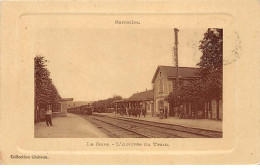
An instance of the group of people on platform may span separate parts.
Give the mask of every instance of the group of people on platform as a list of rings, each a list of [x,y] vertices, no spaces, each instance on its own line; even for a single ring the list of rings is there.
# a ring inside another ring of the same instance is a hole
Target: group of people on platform
[[[144,118],[145,117],[147,113],[146,110],[146,108],[139,106],[135,107],[118,107],[115,113],[117,113],[121,115],[126,115],[130,117],[131,116],[140,117],[142,114]],[[166,105],[164,108],[162,107],[159,108],[159,118],[162,119],[167,119],[169,115],[168,107]],[[180,107],[178,107],[177,114],[178,117],[181,118],[185,118],[185,111],[183,105],[180,105]],[[152,113],[152,117],[156,114]],[[158,116],[157,114],[156,116]]]
[[[161,107],[160,106],[160,111],[159,118],[163,119],[164,118],[168,119],[167,118],[169,114],[168,113],[168,108],[166,105],[165,108]],[[184,118],[185,113],[183,105],[180,105],[180,107],[178,107],[178,112],[177,110],[178,115],[176,115],[180,118]]]
[[[124,115],[125,114],[130,117],[131,116],[139,117],[139,119],[142,114],[144,118],[146,115],[146,109],[141,107],[127,107],[125,108],[118,108],[117,111],[120,115]]]

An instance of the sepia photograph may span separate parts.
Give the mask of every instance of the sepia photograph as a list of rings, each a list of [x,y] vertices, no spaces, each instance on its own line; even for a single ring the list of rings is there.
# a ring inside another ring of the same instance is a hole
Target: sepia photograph
[[[259,111],[259,57],[259,22],[256,16],[260,16],[259,3],[254,0],[224,1],[226,0],[210,1],[199,0],[195,1],[97,1],[3,1],[0,6],[1,12],[0,102],[0,165],[31,165],[185,165],[258,164],[260,156]]]
[[[166,29],[72,29],[40,29],[36,32],[34,66],[34,138],[222,138],[223,104],[222,98],[223,76],[223,28],[176,28]]]

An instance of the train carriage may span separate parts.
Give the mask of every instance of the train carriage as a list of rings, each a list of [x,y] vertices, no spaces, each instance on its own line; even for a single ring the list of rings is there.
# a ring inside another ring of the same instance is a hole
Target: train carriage
[[[77,114],[81,113],[80,108],[81,107],[71,107],[73,108],[69,108],[66,110],[70,113],[77,113]]]

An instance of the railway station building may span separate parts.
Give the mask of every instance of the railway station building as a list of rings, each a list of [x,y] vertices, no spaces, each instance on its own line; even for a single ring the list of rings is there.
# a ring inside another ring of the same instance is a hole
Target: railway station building
[[[152,80],[154,95],[154,104],[153,102],[155,116],[158,116],[161,108],[165,109],[166,106],[168,108],[168,112],[170,116],[176,116],[177,114],[177,108],[175,107],[170,103],[166,101],[166,99],[171,92],[176,88],[176,80],[177,76],[176,67],[172,66],[161,66],[159,65],[156,70]],[[199,104],[198,108],[194,108],[194,104],[188,103],[183,104],[185,112],[187,115],[191,115],[196,109],[196,114],[201,114],[205,113],[205,110],[209,111],[209,113],[208,118],[213,119],[217,119],[217,114],[219,119],[222,119],[223,112],[222,107],[222,100],[220,100],[217,104],[217,100],[210,100],[210,102],[208,103]],[[179,67],[178,70],[179,77],[179,81],[183,83],[184,85],[188,83],[188,82],[200,77],[196,74],[199,70],[199,68],[187,67]],[[219,114],[216,113],[219,111]]]

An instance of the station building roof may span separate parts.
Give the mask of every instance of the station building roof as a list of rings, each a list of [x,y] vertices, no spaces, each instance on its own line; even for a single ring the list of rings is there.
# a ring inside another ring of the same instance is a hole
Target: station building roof
[[[135,93],[131,96],[128,98],[126,98],[121,100],[113,101],[116,103],[131,102],[137,102],[149,100],[153,100],[154,96],[154,94],[153,90],[146,90],[148,91],[138,92],[140,93]]]
[[[152,80],[152,82],[153,84],[159,71],[161,71],[165,77],[170,78],[175,78],[177,77],[177,73],[176,68],[175,66],[165,66],[159,65],[156,70]],[[199,68],[193,67],[180,67],[178,68],[179,72],[178,70],[179,76],[179,78],[197,78],[199,77],[198,72],[199,72]]]
[[[146,91],[145,91],[133,94],[130,98],[129,96],[129,100],[142,100],[140,101],[147,100],[153,100],[154,96],[154,91],[152,90],[148,90]]]

